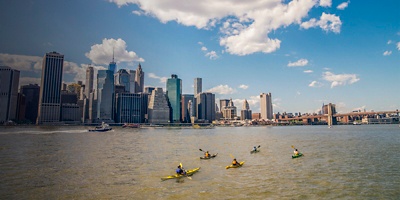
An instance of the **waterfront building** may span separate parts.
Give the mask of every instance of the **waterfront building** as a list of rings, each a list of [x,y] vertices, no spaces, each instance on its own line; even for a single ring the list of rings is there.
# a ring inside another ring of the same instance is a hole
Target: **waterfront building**
[[[86,98],[89,98],[91,92],[93,92],[93,88],[94,74],[94,68],[90,65],[89,65],[86,70],[86,75],[85,90],[85,94]]]
[[[195,78],[194,81],[194,95],[195,95],[202,92],[202,78]]]
[[[133,93],[117,93],[116,96],[116,111],[115,122],[118,123],[144,123],[145,121],[145,117],[147,105],[147,94],[141,93],[131,94]]]
[[[236,118],[237,116],[237,108],[235,107],[233,102],[232,99],[230,99],[227,106],[226,106],[222,109],[222,113],[225,119],[229,119],[232,120]]]
[[[191,108],[194,97],[194,95],[190,94],[183,94],[182,97],[181,101],[182,105],[181,104],[182,111],[182,115],[181,113],[182,119],[181,121],[184,123],[190,123],[191,119],[190,118]]]
[[[124,69],[120,69],[115,75],[115,85],[123,85],[124,87],[125,92],[130,92],[130,74]]]
[[[265,120],[272,120],[273,118],[273,112],[272,101],[272,97],[271,93],[265,94],[267,93],[264,93],[260,94],[260,102],[261,114],[261,118]]]
[[[64,55],[60,54],[56,52],[49,52],[44,56],[42,64],[42,70],[40,90],[39,101],[37,124],[55,123],[59,123],[61,118],[60,114],[61,110],[61,97],[62,81],[63,69]]]
[[[220,99],[220,111],[223,117],[223,118],[227,118],[226,117],[223,112],[224,109],[226,109],[224,108],[228,106],[230,100],[228,99]]]
[[[214,94],[206,92],[204,93],[200,93],[196,95],[195,94],[196,102],[196,116],[197,120],[198,120],[211,123],[211,122],[215,120],[215,94]]]
[[[170,120],[172,122],[178,122],[178,124],[181,120],[181,111],[182,113],[181,104],[182,82],[182,81],[176,74],[172,74],[171,76],[172,77],[167,80],[167,96],[171,111],[170,114],[171,115]]]
[[[148,107],[148,122],[153,124],[157,124],[168,123],[169,121],[170,112],[167,99],[165,94],[163,92],[162,88],[156,88],[156,89],[152,91],[149,102]]]
[[[97,98],[97,92],[95,91],[91,93],[90,92],[89,101],[89,111],[88,122],[91,123],[95,122],[97,119],[97,105],[98,107]]]
[[[251,121],[252,117],[252,111],[250,109],[249,104],[245,98],[241,112],[241,120],[245,120],[250,119]]]
[[[13,69],[7,66],[0,66],[0,78],[1,82],[0,87],[0,123],[2,124],[10,120],[16,120],[17,110],[18,90],[20,74],[20,71],[16,70]]]
[[[136,81],[135,83],[136,74],[136,70],[129,70],[129,76],[130,74],[129,81],[129,92],[131,93],[135,93]]]
[[[255,120],[260,120],[261,118],[261,113],[252,113],[252,119]]]
[[[25,102],[26,106],[25,111],[25,119],[30,121],[30,123],[35,123],[37,118],[38,113],[39,95],[40,91],[40,87],[36,84],[28,84],[30,85],[25,85],[21,86],[20,91],[25,97]]]
[[[113,71],[109,70],[99,70],[97,76],[97,114],[96,118],[101,122],[101,121],[112,122],[113,118],[114,92],[114,76]]]
[[[16,116],[15,119],[19,121],[24,121],[25,119],[26,102],[26,98],[25,97],[22,93],[18,93],[17,102]]]
[[[69,123],[80,123],[81,121],[81,110],[78,104],[68,103],[63,103],[61,107],[61,121]]]
[[[144,93],[151,94],[152,94],[152,91],[156,88],[154,87],[146,87],[145,86]]]
[[[137,69],[136,68],[135,77],[135,93],[140,93],[144,91],[144,71],[143,73],[142,68],[140,62]]]

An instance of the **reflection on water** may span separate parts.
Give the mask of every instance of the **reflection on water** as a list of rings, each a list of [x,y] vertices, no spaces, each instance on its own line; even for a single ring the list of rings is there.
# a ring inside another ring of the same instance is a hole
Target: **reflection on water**
[[[88,127],[17,127],[0,129],[0,199],[228,199],[241,198],[274,199],[395,199],[400,196],[400,160],[397,156],[400,142],[399,128],[395,125],[365,125],[361,126],[336,126],[330,129],[325,126],[271,127],[218,127],[214,129],[163,129],[157,128],[129,129],[115,128],[112,132],[99,133],[87,132]],[[161,177],[175,174],[175,167],[180,163],[187,169],[201,167],[200,171],[192,176],[192,180],[185,178],[175,180],[161,181]],[[231,162],[232,156],[245,163],[244,167],[233,169],[225,169]],[[219,154],[216,158],[208,160],[199,160],[203,153],[198,148]],[[292,160],[293,145],[306,155]],[[249,154],[254,145],[261,145],[260,152],[255,154]]]

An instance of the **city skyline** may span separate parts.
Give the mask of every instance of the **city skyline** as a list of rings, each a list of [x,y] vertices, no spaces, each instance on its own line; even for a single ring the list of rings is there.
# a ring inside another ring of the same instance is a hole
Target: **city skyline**
[[[44,0],[27,3],[21,1],[1,2],[0,6],[9,8],[4,12],[0,22],[6,28],[1,34],[0,65],[9,66],[21,72],[20,86],[32,83],[40,84],[40,77],[43,55],[47,52],[56,51],[64,55],[64,82],[85,81],[86,65],[91,64],[97,70],[106,69],[114,57],[118,69],[134,70],[141,62],[145,76],[144,87],[152,86],[166,88],[166,80],[172,74],[177,74],[182,80],[182,94],[193,94],[193,78],[202,77],[203,91],[215,93],[216,99],[232,99],[236,105],[242,105],[246,98],[253,113],[260,112],[259,97],[260,93],[272,93],[274,96],[272,100],[274,112],[316,112],[323,104],[334,103],[338,112],[349,112],[353,110],[394,110],[399,108],[400,95],[396,90],[400,76],[400,23],[396,8],[400,6],[398,1],[383,1],[376,5],[360,2],[322,0],[318,1],[253,1],[244,5],[240,3],[236,6],[220,2],[208,8],[211,2],[205,6],[198,5],[196,1],[188,3],[192,6],[181,7],[174,1],[170,0],[167,8],[157,1],[150,5],[144,1],[136,4],[131,1],[109,1],[65,2],[61,4]],[[277,10],[277,16],[265,15],[272,9]],[[163,11],[169,10],[176,12],[162,15]],[[270,23],[264,22],[263,18],[269,19]],[[257,36],[249,35],[252,30]],[[77,13],[74,17],[69,13]]]

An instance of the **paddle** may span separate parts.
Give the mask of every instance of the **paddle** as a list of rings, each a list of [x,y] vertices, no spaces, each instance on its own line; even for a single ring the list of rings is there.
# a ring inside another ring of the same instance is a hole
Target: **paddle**
[[[191,180],[193,179],[186,174],[186,171],[183,167],[181,162],[180,165],[181,169],[185,172],[184,173],[183,175],[187,177],[187,178]]]
[[[292,145],[290,146],[294,149],[296,148]],[[305,156],[303,153],[301,154],[304,156]],[[300,153],[300,152],[299,151],[299,153]]]

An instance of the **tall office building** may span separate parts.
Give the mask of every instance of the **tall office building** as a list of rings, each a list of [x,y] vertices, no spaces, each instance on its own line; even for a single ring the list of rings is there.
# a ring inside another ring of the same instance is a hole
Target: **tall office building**
[[[60,54],[56,52],[49,52],[44,56],[42,64],[42,70],[40,90],[39,101],[39,106],[38,113],[37,124],[50,123],[56,123],[60,121],[61,103],[61,95],[62,81],[63,69],[64,55]]]
[[[244,100],[243,105],[241,112],[241,120],[246,120],[250,119],[251,121],[252,117],[252,111],[250,109],[249,104],[245,98],[245,102]]]
[[[195,96],[196,98],[196,117],[199,121],[200,120],[211,123],[211,122],[215,120],[215,94],[209,93],[200,93]]]
[[[129,92],[131,93],[135,93],[136,81],[135,83],[136,74],[136,70],[129,70],[130,79],[129,80]]]
[[[15,120],[17,115],[17,109],[18,91],[20,72],[21,71],[15,70],[7,66],[0,66],[0,82],[1,80],[0,89],[0,123],[3,123],[8,121],[9,120]]]
[[[97,76],[97,118],[101,121],[105,121],[112,122],[113,116],[114,93],[114,75],[113,71],[109,70],[99,70]]]
[[[116,94],[116,111],[115,122],[118,123],[144,123],[145,121],[145,115],[147,107],[147,103],[148,95],[143,93],[131,94],[133,93],[120,93]]]
[[[94,74],[94,69],[90,64],[86,70],[86,75],[85,90],[85,94],[86,98],[89,98],[91,92],[93,92],[93,88]]]
[[[263,93],[261,94],[260,95],[260,102],[261,114],[261,118],[265,120],[271,120],[273,119],[273,115],[272,98],[271,93],[265,94],[267,93]]]
[[[195,78],[194,81],[194,95],[195,95],[202,92],[202,78]]]
[[[108,70],[112,71],[113,74],[117,73],[116,72],[116,67],[117,69],[116,62],[114,60],[114,52],[113,50],[113,55],[112,62],[109,63]]]
[[[180,122],[181,120],[181,103],[182,85],[182,81],[176,74],[172,74],[170,78],[167,81],[167,94],[168,100],[171,110],[170,116],[171,114],[170,121],[173,122]]]
[[[135,77],[135,93],[140,93],[144,91],[144,71],[143,73],[142,68],[140,62],[137,69],[136,68]]]
[[[191,121],[190,118],[191,114],[190,116],[191,107],[194,97],[194,95],[190,94],[183,94],[182,97],[181,101],[182,105],[181,104],[182,111],[182,115],[181,113],[182,119],[180,120],[184,123],[189,123]]]
[[[156,88],[156,89],[152,91],[149,102],[148,107],[148,122],[153,124],[157,124],[168,123],[169,121],[170,112],[167,99],[163,92],[162,88]]]
[[[25,97],[26,110],[25,111],[25,119],[29,120],[32,123],[36,123],[36,121],[38,113],[39,95],[40,91],[40,87],[36,84],[28,84],[30,85],[25,85],[21,86],[20,91]]]
[[[227,106],[225,106],[222,110],[223,117],[226,119],[235,119],[237,116],[237,108],[235,107],[233,102],[232,99],[230,99]]]
[[[125,92],[130,92],[130,74],[124,69],[120,69],[115,75],[115,84],[118,85],[123,85],[125,89]]]

